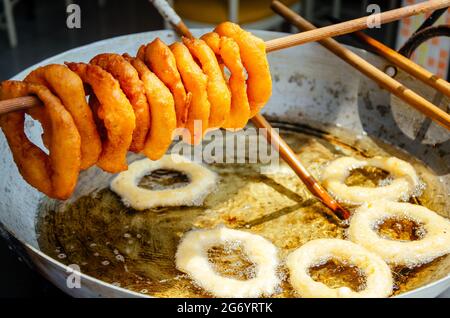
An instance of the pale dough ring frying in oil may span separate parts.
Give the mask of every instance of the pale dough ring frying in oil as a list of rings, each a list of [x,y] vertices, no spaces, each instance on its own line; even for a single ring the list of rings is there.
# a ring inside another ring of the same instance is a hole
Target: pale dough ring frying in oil
[[[243,231],[236,230],[223,227],[219,227],[209,230],[196,230],[186,233],[179,244],[176,254],[176,265],[179,270],[187,274],[201,287],[216,297],[231,297],[235,298],[250,297],[258,297],[262,295],[269,296],[275,292],[280,282],[277,273],[279,263],[277,254],[278,254],[277,248],[268,240],[258,235]],[[214,269],[208,258],[208,249],[214,246],[230,242],[239,242],[242,246],[248,257],[256,266],[256,272],[254,277],[247,280],[240,280],[220,275]]]
[[[386,201],[376,201],[360,207],[351,218],[348,232],[348,236],[350,240],[366,248],[379,255],[387,262],[391,264],[398,265],[414,266],[426,263],[440,256],[450,253],[450,221],[430,210],[422,206],[406,203]],[[406,241],[394,240],[380,236],[377,230],[378,225],[387,219],[406,219],[411,220],[423,227],[425,231],[423,237],[413,241]]]
[[[369,159],[361,160],[351,157],[341,157],[331,162],[324,170],[322,176],[322,180],[324,187],[334,195],[339,201],[354,204],[362,204],[369,201],[380,200],[384,199],[393,201],[406,200],[417,191],[420,185],[420,181],[415,170],[412,165],[404,161],[394,157],[384,158],[386,157],[374,157]],[[345,181],[353,169],[363,168],[367,166],[373,166],[384,170],[390,173],[393,179],[389,184],[375,188],[359,186],[346,186]]]
[[[111,182],[110,186],[112,190],[120,196],[125,205],[130,206],[137,210],[143,210],[156,207],[175,206],[196,206],[201,205],[208,194],[215,189],[217,181],[217,174],[197,163],[193,162],[186,158],[175,154],[164,155],[161,159],[154,161],[148,159],[144,159],[136,161],[129,165],[128,170],[118,174]],[[189,184],[183,187],[173,189],[153,190],[146,189],[138,186],[139,180],[147,174],[158,169],[173,170],[186,174],[190,180]]]
[[[306,243],[297,249],[288,256],[286,263],[290,273],[290,281],[294,289],[298,292],[301,297],[310,298],[372,298],[387,297],[392,293],[393,283],[392,274],[388,265],[379,256],[352,242],[338,239],[317,239]],[[323,263],[330,259],[336,259],[342,262],[351,264],[358,267],[362,271],[366,277],[366,282],[365,287],[362,291],[356,292],[347,287],[331,288],[323,283],[316,281],[310,276],[309,269],[314,266]]]

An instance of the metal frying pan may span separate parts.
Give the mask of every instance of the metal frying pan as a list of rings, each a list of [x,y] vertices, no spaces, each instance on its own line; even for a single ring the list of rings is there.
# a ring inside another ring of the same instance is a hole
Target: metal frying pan
[[[424,131],[420,130],[423,117],[409,107],[395,101],[391,103],[391,96],[376,85],[317,44],[309,44],[273,53],[269,56],[274,84],[273,97],[263,111],[270,118],[294,124],[303,123],[345,127],[358,134],[367,134],[403,149],[429,166],[442,179],[445,189],[450,189],[450,133],[431,123]],[[29,264],[62,290],[71,295],[79,297],[142,297],[146,296],[101,281],[83,274],[81,276],[81,288],[67,288],[66,279],[72,273],[65,265],[43,253],[39,248],[36,230],[37,207],[43,195],[26,184],[19,174],[10,154],[5,138],[0,135],[0,180],[0,234],[8,240],[15,250]],[[169,43],[177,39],[171,31],[156,31],[119,37],[94,43],[68,51],[46,60],[17,75],[13,79],[21,79],[31,70],[41,65],[69,61],[88,61],[99,52],[134,53],[140,45],[158,37]],[[403,297],[435,297],[450,286],[450,272],[442,274],[429,284],[401,295]],[[419,83],[399,71],[397,77],[408,86],[425,95],[434,94],[432,90],[426,89]],[[387,65],[385,61],[364,51],[354,49],[357,53],[382,69]],[[27,133],[35,142],[39,143],[41,131],[38,126],[26,125]],[[284,35],[275,32],[253,31],[257,35],[267,40]],[[194,30],[194,34],[199,35],[210,30]],[[448,99],[443,99],[441,105],[449,105]],[[424,137],[416,138],[419,130]]]

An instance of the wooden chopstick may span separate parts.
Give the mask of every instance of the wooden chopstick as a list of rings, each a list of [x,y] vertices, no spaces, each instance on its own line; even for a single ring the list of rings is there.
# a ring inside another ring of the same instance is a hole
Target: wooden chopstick
[[[294,171],[299,177],[311,193],[315,196],[337,216],[341,220],[347,220],[350,216],[350,212],[339,204],[320,184],[309,172],[302,164],[295,153],[270,124],[262,115],[258,113],[251,120],[254,125],[258,128],[263,128],[262,132],[269,143],[278,151],[282,158]],[[178,16],[174,16],[175,12],[171,8],[167,14],[165,9],[167,2],[162,0],[158,0],[156,1],[150,0],[157,8],[164,18],[167,17],[172,17],[173,21],[167,21],[173,26],[175,30],[180,36],[184,36],[189,38],[193,38],[193,36],[189,30],[185,31],[184,28],[178,27],[179,23],[174,23],[174,21],[182,21]]]
[[[348,219],[350,216],[350,212],[338,203],[321,185],[309,172],[300,161],[295,153],[279,134],[262,115],[258,113],[251,119],[253,124],[258,128],[264,128],[263,132],[268,142],[279,152],[281,157],[294,171],[299,177],[311,193],[315,196],[336,215],[339,219],[344,220]]]
[[[448,7],[450,6],[450,0],[432,0],[396,9],[387,11],[372,15],[320,28],[303,28],[308,31],[272,40],[266,42],[266,48],[268,52],[278,50],[311,42],[315,42],[320,40],[354,32],[368,28],[369,21],[376,21],[382,24],[388,23],[408,17]],[[278,1],[273,1],[272,8],[274,7],[280,8],[283,4]]]
[[[337,42],[334,39],[328,38],[318,42],[368,77],[372,79],[383,87],[427,116],[450,131],[450,115],[424,98],[394,79],[366,61],[358,55]],[[273,10],[297,27],[302,30],[312,30],[316,27],[279,1],[273,1],[271,6]]]
[[[287,36],[281,38],[270,40],[266,42],[266,51],[270,52],[311,42],[318,41],[322,39],[350,33],[368,28],[369,21],[378,21],[380,25],[402,19],[408,17],[440,9],[450,6],[450,0],[429,0],[421,3],[383,12],[366,17],[362,17],[321,28],[317,28],[304,32]],[[179,30],[183,36],[190,37],[192,36],[191,32],[171,6],[164,0],[149,0],[155,7],[161,15],[175,30]]]
[[[369,46],[373,51],[403,70],[425,83],[434,88],[445,95],[450,97],[450,83],[427,70],[401,54],[380,42],[360,31],[353,33],[359,40]]]
[[[450,96],[450,83],[417,64],[405,56],[380,42],[361,31],[358,31],[351,34],[365,44],[375,53],[383,57],[394,65],[402,69],[413,76],[432,87],[446,96]],[[428,26],[430,22],[433,22],[442,15],[442,9],[434,12],[430,18],[424,22],[424,27]],[[332,17],[328,18],[334,23],[339,23],[339,20]],[[433,16],[437,16],[436,18],[432,19]]]

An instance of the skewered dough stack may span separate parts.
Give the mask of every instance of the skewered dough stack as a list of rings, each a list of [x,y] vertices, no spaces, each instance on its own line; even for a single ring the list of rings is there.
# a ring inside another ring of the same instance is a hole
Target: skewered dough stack
[[[0,86],[0,100],[35,94],[45,106],[6,114],[0,117],[0,124],[9,144],[19,171],[27,182],[51,198],[64,199],[69,198],[75,187],[79,171],[95,165],[108,172],[116,173],[127,169],[126,155],[128,151],[144,154],[152,160],[157,160],[165,154],[172,141],[172,134],[176,128],[187,128],[183,136],[189,143],[197,144],[207,130],[216,128],[239,129],[266,104],[271,94],[272,84],[263,41],[230,22],[226,22],[217,26],[214,32],[208,33],[200,39],[186,39],[168,46],[159,39],[141,47],[135,57],[109,53],[99,54],[88,63],[66,63],[67,67],[62,65],[47,65],[32,72],[22,81],[3,81]],[[43,125],[43,142],[49,151],[48,155],[29,140],[23,131],[25,114],[29,114]],[[85,95],[89,95],[89,105],[86,100]]]

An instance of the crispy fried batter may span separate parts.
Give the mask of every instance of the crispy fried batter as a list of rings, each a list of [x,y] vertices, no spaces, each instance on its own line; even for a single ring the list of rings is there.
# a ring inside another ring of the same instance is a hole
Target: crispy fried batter
[[[247,81],[247,93],[249,100],[251,112],[251,117],[258,113],[263,106],[267,103],[271,95],[272,89],[272,83],[268,61],[266,55],[264,41],[254,36],[250,33],[240,28],[239,25],[229,22],[225,22],[218,25],[215,30],[219,35],[229,37],[236,41],[239,47],[243,64],[247,71],[248,76]]]
[[[100,103],[95,95],[96,94],[91,93],[89,96],[89,100],[88,103],[90,108],[91,108],[98,133],[101,139],[101,142],[107,139],[107,133],[106,128],[103,121],[100,119],[98,115],[100,107]]]
[[[70,114],[61,103],[59,99],[55,96],[43,85],[14,81],[3,81],[0,86],[0,100],[20,97],[30,95],[36,95],[42,102],[44,106],[36,106],[32,110],[35,114],[34,118],[46,118],[47,122],[42,128],[51,130],[47,140],[49,155],[31,142],[26,135],[24,129],[25,111],[20,111],[6,114],[0,117],[0,124],[9,144],[12,153],[20,173],[29,184],[50,197],[60,199],[67,199],[72,193],[76,185],[80,167],[81,157],[81,142],[78,130]]]
[[[189,108],[188,117],[186,126],[190,133],[190,142],[193,144],[198,144],[201,140],[206,129],[207,131],[210,112],[210,105],[207,92],[207,76],[202,71],[191,55],[187,47],[181,43],[175,42],[170,47],[175,57],[176,63],[186,89],[192,96]],[[201,124],[201,129],[197,126]]]
[[[136,55],[136,59],[137,58],[145,62],[145,53],[147,45],[145,44],[144,44],[140,46]],[[127,54],[126,52],[125,54]]]
[[[210,32],[203,35],[202,35],[200,39],[201,39],[207,43],[207,44],[213,51],[217,56],[219,59],[220,57],[219,53],[220,49],[220,40],[221,38],[219,34],[215,32]]]
[[[53,64],[41,67],[33,71],[26,77],[24,81],[43,85],[50,89],[55,95],[59,97],[63,105],[71,115],[76,125],[81,138],[81,169],[87,169],[96,163],[101,152],[101,141],[94,122],[92,112],[86,102],[85,93],[82,82],[79,76],[63,65]],[[45,123],[45,118],[36,118],[37,114],[31,114],[35,119],[39,120],[44,128],[49,125]],[[43,136],[44,143],[48,148],[49,144],[47,134],[50,130],[44,129],[45,133]]]
[[[138,58],[132,58],[127,55],[123,56],[129,61],[137,71],[144,85],[151,112],[151,121],[150,131],[146,140],[143,152],[147,157],[153,160],[158,160],[165,154],[172,141],[172,134],[176,127],[176,115],[173,96],[170,91],[158,77],[148,69],[144,62]]]
[[[208,77],[207,91],[208,95],[208,99],[211,105],[209,121],[209,128],[216,128],[221,127],[229,115],[231,102],[231,94],[226,82],[223,74],[216,57],[213,51],[203,40],[183,38],[183,42],[189,50],[193,56],[195,58],[199,61],[203,71]]]
[[[78,74],[84,83],[89,84],[100,103],[100,107],[97,115],[104,123],[107,133],[107,137],[103,144],[103,148],[97,164],[101,168],[107,172],[116,173],[127,169],[126,155],[132,140],[132,136],[135,126],[135,117],[133,109],[130,103],[121,89],[118,81],[113,78],[112,75],[97,66],[83,63],[66,63],[71,70]]]
[[[144,86],[137,72],[121,55],[110,53],[96,55],[89,63],[99,66],[113,76],[119,83],[121,88],[131,104],[133,108],[136,120],[136,125],[133,133],[132,142],[129,150],[135,152],[139,152],[143,149],[147,134],[149,130],[150,122],[150,114],[146,96]]]
[[[145,47],[145,52],[141,47],[140,54],[138,51],[138,57],[144,56],[143,60],[151,71],[169,88],[172,93],[174,98],[177,117],[177,127],[185,127],[187,120],[190,97],[187,94],[178,70],[174,55],[166,44],[158,38],[157,38]]]
[[[241,129],[246,125],[250,116],[250,106],[248,100],[246,89],[246,79],[245,70],[240,57],[239,47],[233,39],[226,37],[220,37],[217,33],[211,32],[202,36],[202,38],[211,48],[229,70],[231,75],[228,82],[231,92],[231,107],[229,115],[223,124],[222,127],[229,129]]]
[[[24,133],[12,134],[13,126],[23,128],[24,111],[6,115],[1,120],[21,171],[31,184],[50,196],[61,198],[67,196],[68,184],[57,187],[56,183],[66,179],[52,172],[58,172],[60,161],[52,162],[52,154],[59,158],[63,157],[55,147],[57,134],[61,140],[66,140],[76,146],[70,135],[64,135],[69,126],[57,130],[57,116],[49,114],[48,105],[54,108],[62,107],[71,119],[81,140],[78,168],[86,169],[95,164],[107,172],[116,173],[127,169],[127,151],[142,152],[153,160],[160,158],[167,150],[171,143],[174,131],[177,127],[184,128],[184,140],[192,144],[198,144],[207,130],[216,128],[241,129],[264,105],[270,97],[272,86],[264,42],[233,23],[227,22],[216,27],[215,31],[204,35],[201,39],[183,39],[184,43],[174,43],[169,47],[158,38],[146,45],[142,45],[137,52],[137,58],[112,53],[98,54],[89,63],[66,63],[68,67],[53,64],[35,69],[21,84],[6,81],[2,88],[2,98],[37,94],[47,107],[37,107],[27,110],[27,114],[41,122],[43,129],[42,141],[51,153],[49,158],[40,150],[29,142]],[[25,155],[16,155],[21,151],[29,148]],[[85,96],[89,95],[89,106]]]

